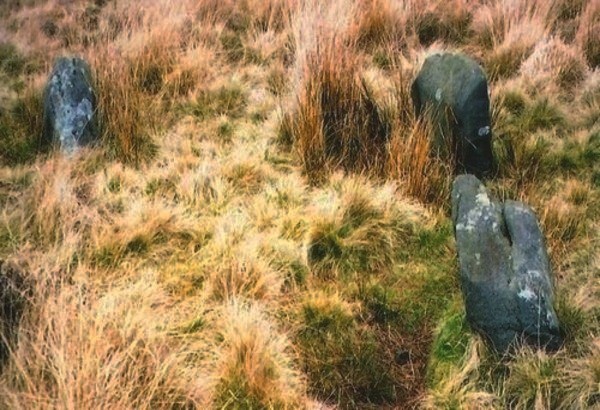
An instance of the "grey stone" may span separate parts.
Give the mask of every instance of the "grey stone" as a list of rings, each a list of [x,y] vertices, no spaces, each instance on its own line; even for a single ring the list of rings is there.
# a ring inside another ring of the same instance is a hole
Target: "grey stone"
[[[486,77],[481,67],[472,59],[461,54],[441,53],[428,56],[413,84],[411,93],[417,116],[428,114],[434,123],[436,136],[433,147],[444,156],[453,156],[456,160],[459,172],[464,171],[480,177],[490,175],[494,169],[494,162],[492,150],[492,138],[489,95]]]
[[[67,153],[72,153],[82,146],[88,145],[97,141],[99,135],[96,116],[96,96],[93,89],[91,71],[87,63],[81,58],[63,57],[57,60],[48,81],[44,97],[44,115],[43,138],[46,142],[59,144],[62,150]]]
[[[498,351],[505,353],[517,339],[536,346],[557,349],[562,343],[557,317],[553,307],[553,294],[550,265],[539,224],[532,210],[521,202],[507,201],[504,205],[492,200],[482,183],[473,175],[462,175],[455,178],[452,194],[452,212],[459,262],[461,283],[466,309],[466,316],[471,327],[486,337]]]
[[[553,289],[550,275],[551,269],[542,233],[536,217],[532,209],[523,203],[512,201],[506,201],[504,207],[504,216],[507,228],[512,244],[512,267],[514,278],[510,285],[512,294],[516,294],[518,307],[517,316],[522,326],[523,335],[536,345],[548,345],[551,349],[559,348],[561,341],[558,319],[553,307]]]

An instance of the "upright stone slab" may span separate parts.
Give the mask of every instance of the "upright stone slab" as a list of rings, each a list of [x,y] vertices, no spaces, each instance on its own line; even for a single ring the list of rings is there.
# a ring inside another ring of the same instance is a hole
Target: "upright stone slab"
[[[531,343],[556,349],[561,345],[561,339],[558,320],[553,307],[553,294],[550,264],[541,230],[536,217],[531,208],[521,202],[511,201],[506,201],[504,207],[504,217],[510,238],[512,242],[512,267],[514,278],[510,285],[512,293],[517,295],[517,317],[522,326],[523,335]]]
[[[64,152],[72,153],[80,147],[93,143],[98,139],[98,130],[96,116],[96,97],[93,89],[91,72],[87,63],[80,58],[64,57],[57,60],[48,81],[44,97],[44,116],[43,139],[48,142],[58,143]]]
[[[459,172],[464,171],[480,177],[490,175],[494,168],[494,163],[492,151],[490,106],[486,76],[481,67],[472,59],[461,54],[439,53],[430,56],[426,59],[420,72],[412,85],[412,97],[417,115],[428,113],[436,128],[436,137],[434,147],[446,155],[451,154],[456,158]],[[451,151],[447,152],[447,146]]]
[[[562,343],[557,317],[552,305],[553,298],[549,263],[542,235],[535,216],[530,208],[519,202],[507,201],[504,206],[492,200],[485,188],[477,178],[471,175],[462,175],[455,178],[452,194],[452,214],[459,260],[461,284],[465,302],[467,319],[471,326],[487,338],[499,352],[507,352],[514,341],[520,339],[536,346],[557,349]]]

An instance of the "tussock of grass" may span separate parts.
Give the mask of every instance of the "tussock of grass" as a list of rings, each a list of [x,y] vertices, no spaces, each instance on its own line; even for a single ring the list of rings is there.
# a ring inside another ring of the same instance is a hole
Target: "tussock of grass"
[[[591,342],[590,349],[585,356],[573,360],[570,365],[559,372],[559,378],[557,382],[558,389],[560,390],[558,407],[566,409],[570,407],[573,408],[582,409],[595,406],[600,401],[598,386],[600,382],[600,341],[596,339]]]
[[[464,316],[461,311],[457,312],[450,310],[441,321],[441,325],[432,347],[430,362],[428,365],[428,378],[431,386],[436,386],[451,376],[450,372],[452,369],[461,365],[467,353],[469,338],[468,326]]]
[[[0,43],[0,70],[8,75],[12,77],[17,76],[22,73],[22,71],[25,65],[25,61],[24,57],[20,55],[18,51],[14,45],[9,43]]]
[[[6,111],[0,106],[0,161],[4,164],[18,164],[30,162],[35,158],[36,154],[43,151],[48,148],[48,144],[42,141],[42,117],[39,113],[43,111],[42,91],[31,85],[24,92]]]
[[[270,268],[266,261],[247,259],[235,259],[229,262],[223,262],[223,266],[215,267],[215,273],[209,277],[209,294],[214,298],[218,300],[230,300],[233,298],[244,298],[258,300],[268,300],[277,297],[282,287],[281,279],[277,273]]]
[[[454,158],[443,157],[432,155],[431,151],[433,131],[428,123],[415,120],[412,127],[407,130],[404,125],[396,125],[390,147],[390,156],[389,171],[392,176],[402,181],[407,194],[424,202],[444,207],[449,197],[451,181],[450,177],[454,171]]]
[[[591,68],[597,68],[600,64],[600,39],[598,34],[600,25],[600,7],[596,2],[590,1],[585,9],[579,22],[579,28],[576,37],[578,43],[583,51],[587,61]]]
[[[371,0],[361,3],[358,12],[359,18],[354,29],[356,38],[357,45],[361,48],[373,51],[378,47],[386,46],[391,47],[395,50],[402,48],[404,41],[404,34],[403,27],[407,23],[403,20],[401,10],[396,5],[387,0]]]
[[[552,408],[557,406],[551,401],[555,396],[553,393],[554,376],[557,369],[557,362],[553,357],[548,356],[541,352],[531,352],[523,351],[520,356],[516,356],[509,366],[510,376],[505,384],[507,401],[512,408],[530,408],[534,407],[543,408]]]
[[[323,181],[329,171],[338,167],[348,171],[364,172],[376,175],[382,172],[387,156],[386,144],[388,140],[390,124],[376,102],[367,84],[356,75],[358,64],[356,56],[341,39],[326,40],[318,49],[310,52],[300,69],[303,74],[297,95],[297,102],[293,112],[285,118],[283,126],[300,157],[305,170],[311,181]]]
[[[466,351],[461,358],[459,366],[455,367],[436,385],[431,388],[422,403],[423,407],[427,409],[447,408],[451,409],[456,408],[501,408],[501,398],[494,392],[486,391],[485,387],[479,384],[479,380],[483,377],[480,373],[480,368],[485,368],[488,353],[483,345],[482,340],[476,339],[470,342]],[[461,345],[461,350],[465,347]]]
[[[192,102],[182,107],[183,111],[192,115],[202,120],[212,117],[223,115],[229,116],[233,118],[238,118],[244,113],[244,109],[246,105],[246,96],[240,88],[235,86],[229,87],[221,87],[214,91],[208,90],[200,92]]]
[[[385,359],[378,347],[373,333],[359,327],[355,321],[350,306],[335,295],[315,294],[304,302],[301,313],[303,325],[298,336],[300,343],[304,352],[304,366],[309,378],[309,388],[320,398],[352,407],[372,403],[376,405],[385,403],[394,399],[395,391],[389,371],[385,366]]]
[[[429,46],[439,40],[452,44],[460,44],[466,42],[469,38],[471,34],[471,26],[472,16],[467,4],[464,0],[455,0],[447,2],[427,5],[424,7],[417,3],[413,3],[414,13],[413,29],[420,43],[424,46]]]
[[[372,196],[364,191],[364,185],[351,180],[340,187],[340,195],[337,199],[330,194],[320,200],[327,207],[322,217],[314,220],[308,233],[307,252],[309,265],[317,276],[325,278],[338,277],[352,279],[359,275],[391,270],[394,265],[396,249],[411,235],[419,214],[407,204],[397,204],[393,202],[393,191],[379,193],[380,197]]]
[[[220,337],[222,341],[218,349],[219,380],[216,389],[215,403],[218,407],[239,409],[250,408],[290,408],[297,407],[301,401],[304,385],[304,379],[293,366],[293,355],[286,337],[278,333],[256,305],[248,305],[235,300],[225,306],[221,323]]]
[[[174,405],[185,406],[201,404],[206,398],[199,388],[192,396],[193,371],[187,374],[181,371],[185,352],[167,349],[158,322],[148,323],[147,317],[153,303],[164,307],[167,300],[148,275],[140,282],[123,289],[116,288],[101,298],[82,289],[60,289],[59,284],[39,282],[35,295],[48,295],[39,309],[30,312],[26,320],[35,331],[23,333],[16,354],[20,359],[11,363],[2,380],[3,402],[10,407],[26,406],[31,408],[68,406],[81,407],[111,406],[118,407],[133,405],[137,407],[170,408]]]
[[[131,68],[122,62],[123,57],[114,52],[98,58],[96,65],[96,89],[98,93],[98,104],[103,141],[112,155],[129,162],[138,163],[152,157],[155,152],[155,147],[150,135],[158,113],[155,102],[139,88],[140,83],[145,81],[137,77],[139,67],[135,61]]]

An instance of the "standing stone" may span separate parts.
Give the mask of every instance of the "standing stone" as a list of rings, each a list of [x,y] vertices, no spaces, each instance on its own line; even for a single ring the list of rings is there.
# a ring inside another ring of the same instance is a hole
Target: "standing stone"
[[[452,213],[459,260],[461,284],[465,302],[467,319],[471,326],[489,340],[498,351],[506,353],[517,338],[537,347],[558,348],[562,343],[557,316],[553,308],[553,297],[549,262],[539,224],[532,210],[520,202],[508,201],[503,205],[491,200],[487,191],[478,179],[471,175],[462,175],[455,178],[452,194]]]
[[[433,147],[445,156],[453,156],[456,160],[459,172],[464,171],[480,177],[493,173],[494,163],[492,151],[490,106],[486,76],[481,67],[472,59],[461,54],[439,53],[428,57],[412,86],[412,99],[417,115],[428,114],[434,125],[436,134]]]
[[[47,143],[57,142],[65,153],[72,153],[80,147],[93,143],[98,139],[98,130],[96,116],[96,97],[94,93],[91,72],[87,63],[79,58],[68,58],[64,57],[57,60],[50,76],[44,95],[44,115],[43,138]]]

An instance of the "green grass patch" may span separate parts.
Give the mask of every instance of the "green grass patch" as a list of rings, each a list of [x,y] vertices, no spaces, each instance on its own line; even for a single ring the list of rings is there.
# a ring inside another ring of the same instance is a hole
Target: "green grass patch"
[[[177,330],[182,333],[187,334],[191,334],[196,333],[204,329],[206,325],[206,320],[202,317],[197,317],[182,326],[178,329]]]
[[[192,115],[200,120],[204,120],[220,116],[227,116],[231,118],[240,118],[245,112],[247,104],[247,97],[240,87],[235,85],[221,87],[215,90],[203,90],[196,96],[195,100],[179,107],[184,114]]]
[[[395,395],[395,388],[386,358],[372,331],[358,325],[352,314],[336,304],[320,304],[309,301],[303,304],[301,312],[302,327],[298,335],[297,340],[302,350],[302,360],[309,383],[309,390],[318,397],[326,402],[339,403],[342,407],[351,408],[366,404],[381,404],[393,402]]]
[[[373,283],[368,285],[362,293],[361,298],[368,314],[369,319],[375,323],[384,325],[387,324],[395,324],[399,322],[401,313],[396,292],[393,288],[381,285],[380,283]]]
[[[470,335],[462,307],[462,305],[455,303],[444,315],[439,324],[436,336],[433,342],[427,372],[427,381],[430,386],[434,386],[449,376],[452,370],[459,368],[462,363],[467,351]]]
[[[600,131],[596,131],[591,133],[587,140],[582,143],[571,141],[567,141],[561,149],[550,152],[545,155],[543,159],[542,164],[549,173],[554,173],[558,171],[568,174],[574,174],[583,171],[587,172],[592,171],[591,176],[592,185],[594,182],[594,170],[600,160]]]
[[[20,75],[25,64],[25,60],[19,53],[14,45],[9,43],[0,43],[0,70],[1,70],[10,76],[13,77]]]
[[[170,196],[175,196],[177,192],[177,188],[176,183],[172,178],[160,177],[162,178],[155,178],[148,181],[145,187],[144,192],[146,195],[152,197],[157,195]]]
[[[39,152],[48,148],[47,144],[42,144],[41,138],[43,105],[41,90],[29,89],[16,100],[13,102],[11,107],[7,110],[0,108],[0,162],[9,165],[23,164],[32,161]]]
[[[533,48],[519,44],[506,47],[499,47],[489,54],[484,64],[487,73],[489,73],[489,77],[492,82],[501,79],[505,79],[513,76],[517,74],[524,60],[529,56]]]

